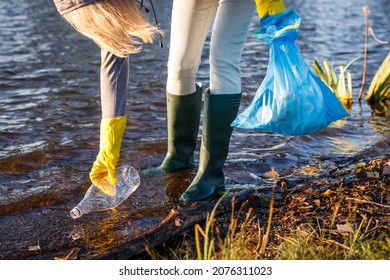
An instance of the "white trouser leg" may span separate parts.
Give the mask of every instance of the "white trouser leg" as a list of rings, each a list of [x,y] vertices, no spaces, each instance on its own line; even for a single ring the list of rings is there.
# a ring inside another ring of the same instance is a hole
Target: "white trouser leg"
[[[241,93],[240,64],[241,55],[248,29],[255,7],[253,0],[174,0],[173,5],[171,28],[171,32],[170,51],[168,65],[168,70],[167,91],[172,94],[179,95],[185,95],[195,92],[195,82],[196,76],[199,66],[204,44],[213,19],[215,18],[213,30],[210,54],[210,84],[213,93]]]
[[[174,0],[172,12],[170,48],[168,67],[167,92],[176,95],[186,95],[195,92],[195,82],[196,76],[199,66],[203,48],[211,23],[215,15],[218,5],[218,0]]]
[[[212,31],[210,50],[210,92],[213,94],[236,94],[241,93],[241,57],[249,29],[250,23],[255,10],[255,5],[253,0],[220,0],[218,9]]]

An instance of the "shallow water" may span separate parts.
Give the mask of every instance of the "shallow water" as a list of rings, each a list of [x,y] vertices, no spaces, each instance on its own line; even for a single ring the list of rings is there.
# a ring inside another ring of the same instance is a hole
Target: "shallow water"
[[[69,210],[79,202],[89,185],[88,173],[98,151],[100,111],[99,84],[99,50],[94,44],[79,35],[60,18],[50,0],[21,1],[18,6],[3,0],[0,5],[0,108],[0,259],[50,259],[66,255],[73,247],[81,248],[80,258],[89,258],[135,236],[160,222],[174,203],[174,199],[190,182],[196,170],[178,172],[162,177],[143,177],[140,188],[115,211],[92,213],[78,220],[69,218]],[[235,189],[245,186],[265,187],[270,183],[263,175],[273,167],[281,174],[287,169],[311,161],[316,155],[336,160],[339,156],[352,156],[385,138],[389,139],[390,125],[388,112],[372,110],[364,100],[359,104],[357,97],[360,87],[363,62],[361,58],[349,68],[353,76],[354,98],[349,118],[335,123],[326,129],[308,136],[289,137],[236,129],[232,137],[230,152],[226,166],[227,187]],[[156,45],[145,46],[144,52],[131,58],[130,95],[128,99],[127,114],[129,118],[122,148],[121,164],[131,164],[139,170],[160,163],[165,154],[166,137],[165,94],[166,64],[169,45],[169,28],[171,1],[156,1],[158,19],[166,34],[163,50]],[[384,40],[390,40],[389,25],[390,4],[389,0],[351,1],[319,0],[318,1],[285,1],[286,7],[296,7],[302,18],[298,46],[311,67],[313,59],[328,59],[334,66],[345,65],[353,59],[363,55],[365,25],[362,8],[365,3],[369,4],[371,24],[377,36]],[[266,71],[268,62],[268,45],[249,35],[242,61],[243,87],[242,111],[250,102]],[[366,80],[369,82],[390,49],[390,45],[381,45],[370,38]],[[207,86],[208,82],[207,53],[209,48],[206,44],[198,79]],[[258,26],[254,15],[251,28]]]

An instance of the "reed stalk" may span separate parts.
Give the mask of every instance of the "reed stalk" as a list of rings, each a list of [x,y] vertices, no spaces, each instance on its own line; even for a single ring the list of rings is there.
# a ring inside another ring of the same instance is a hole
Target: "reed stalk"
[[[369,11],[368,9],[368,5],[365,5],[363,8],[363,12],[365,16],[365,37],[364,52],[363,65],[363,69],[362,82],[360,90],[358,97],[359,102],[360,101],[365,87],[366,81],[367,56],[368,50],[368,36],[369,28],[368,15]]]

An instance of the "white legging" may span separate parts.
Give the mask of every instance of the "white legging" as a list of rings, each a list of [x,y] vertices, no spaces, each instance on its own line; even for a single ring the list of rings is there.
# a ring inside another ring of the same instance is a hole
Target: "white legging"
[[[186,95],[195,92],[195,81],[200,62],[204,44],[213,19],[215,18],[212,30],[210,48],[210,92],[213,94],[234,94],[241,93],[241,83],[240,66],[241,56],[244,46],[245,40],[247,36],[251,19],[255,10],[255,5],[253,0],[174,0],[173,4],[171,28],[170,50],[168,64],[168,69],[167,90],[170,94],[179,95]]]

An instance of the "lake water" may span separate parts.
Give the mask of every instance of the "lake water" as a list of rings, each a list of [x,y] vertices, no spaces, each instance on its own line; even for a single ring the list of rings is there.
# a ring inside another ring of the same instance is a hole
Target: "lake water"
[[[80,248],[80,258],[91,258],[99,252],[108,250],[123,240],[127,240],[159,223],[175,203],[174,198],[184,190],[195,174],[195,168],[166,176],[144,177],[138,190],[115,211],[88,214],[77,220],[71,220],[68,211],[81,200],[89,184],[88,174],[98,151],[99,139],[99,124],[101,116],[99,90],[99,50],[91,41],[82,37],[60,18],[51,0],[20,0],[17,5],[9,1],[0,1],[0,149],[0,259],[51,259],[63,256],[74,248]],[[390,0],[351,0],[345,1],[327,0],[303,1],[285,1],[286,7],[295,7],[303,19],[297,43],[310,68],[314,59],[321,61],[328,59],[334,66],[345,65],[354,58],[361,57],[349,69],[353,77],[354,99],[348,119],[334,123],[328,128],[308,136],[290,137],[236,129],[232,137],[229,156],[225,168],[228,186],[233,189],[248,186],[260,188],[271,184],[263,175],[273,167],[282,175],[289,168],[310,162],[315,157],[339,158],[352,156],[390,136],[389,114],[381,110],[374,110],[363,100],[359,104],[357,97],[362,79],[365,21],[362,8],[367,2],[370,10],[370,22],[378,38],[390,41]],[[171,1],[154,1],[158,18],[165,33],[164,48],[160,49],[157,44],[146,46],[141,54],[131,57],[129,92],[127,108],[128,122],[122,146],[121,164],[129,164],[140,170],[160,163],[164,157],[166,146],[166,112],[165,95],[166,63],[168,54]],[[243,94],[240,112],[250,103],[266,72],[268,61],[268,45],[249,34],[242,60]],[[367,68],[367,83],[371,79],[390,49],[390,44],[382,45],[370,38]],[[208,44],[206,44],[198,77],[198,81],[208,84]],[[251,30],[259,25],[254,14]]]

